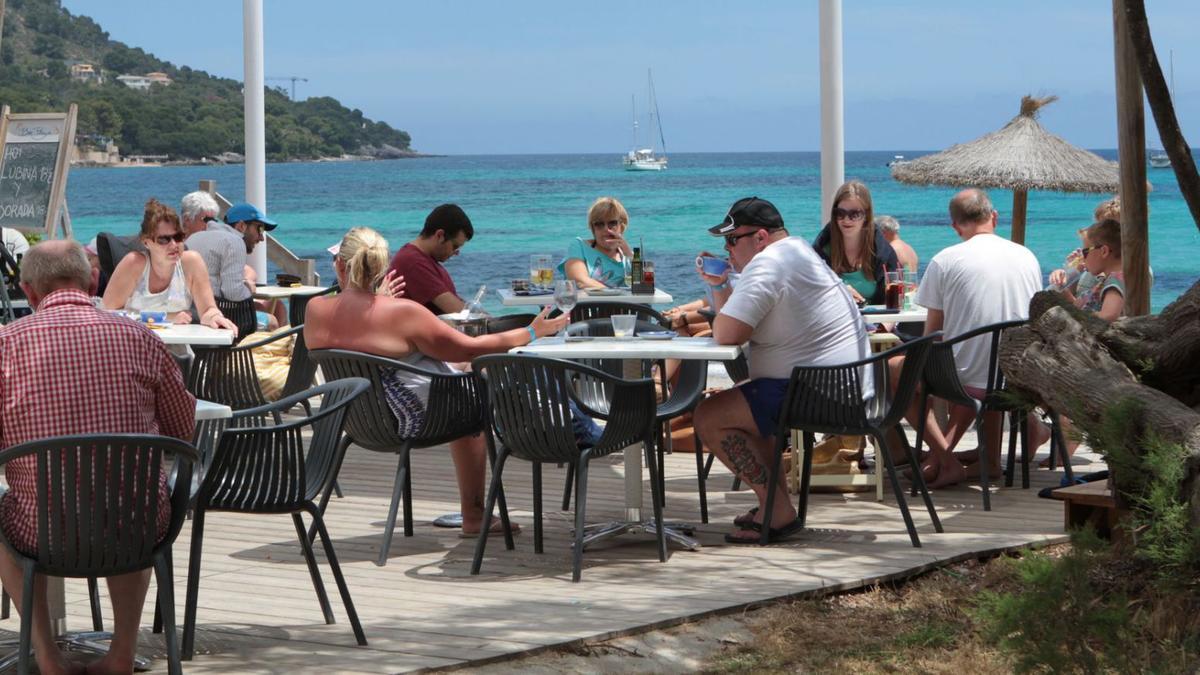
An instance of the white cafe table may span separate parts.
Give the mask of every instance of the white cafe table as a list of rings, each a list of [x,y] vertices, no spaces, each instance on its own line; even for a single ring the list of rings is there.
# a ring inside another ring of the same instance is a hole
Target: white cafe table
[[[868,323],[891,323],[914,322],[924,323],[927,318],[927,312],[926,308],[920,306],[914,305],[910,309],[863,313],[863,319]]]
[[[311,295],[325,291],[328,287],[298,285],[300,286],[283,286],[261,285],[256,287],[253,296],[259,299],[281,299],[288,298],[295,295]]]
[[[509,353],[522,353],[567,360],[601,358],[626,360],[625,377],[637,377],[639,372],[638,361],[671,359],[715,361],[733,361],[743,352],[740,346],[717,345],[711,337],[678,337],[668,340],[656,340],[637,338],[596,337],[586,340],[569,342],[560,336],[537,339],[527,345],[514,348]],[[653,521],[643,519],[642,445],[636,444],[624,449],[625,507],[625,521],[588,527],[585,546],[598,540],[630,532],[654,532]],[[670,540],[691,550],[700,548],[699,542],[683,533],[688,528],[664,523],[664,535]]]
[[[591,294],[584,290],[580,290],[578,297],[578,302],[599,303],[606,303],[619,302],[649,305],[668,305],[673,303],[673,297],[668,293],[656,287],[654,294],[633,294],[628,292],[609,294]],[[511,289],[503,288],[497,290],[503,306],[541,306],[554,304],[554,297],[552,293],[536,295],[516,295]]]
[[[228,346],[233,344],[233,331],[226,329],[217,329],[198,324],[169,324],[159,328],[153,328],[152,331],[165,343],[171,345]]]

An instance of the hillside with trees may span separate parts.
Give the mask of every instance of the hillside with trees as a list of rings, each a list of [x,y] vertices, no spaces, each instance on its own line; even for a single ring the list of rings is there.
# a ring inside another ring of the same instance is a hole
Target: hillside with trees
[[[167,155],[173,160],[211,158],[228,152],[243,154],[243,109],[242,82],[212,76],[203,71],[176,65],[113,39],[90,17],[73,15],[56,0],[7,0],[0,51],[0,101],[16,112],[65,110],[70,103],[79,104],[78,133],[80,140],[100,144],[111,138],[124,154]],[[348,108],[329,96],[291,102],[283,89],[268,88],[265,101],[267,155],[273,161],[349,155],[398,157],[412,154],[409,134],[365,117],[362,111]],[[154,84],[143,90],[131,88],[116,78],[123,75],[142,75],[161,72],[171,79],[171,84]],[[99,77],[73,77],[71,66],[89,64]]]

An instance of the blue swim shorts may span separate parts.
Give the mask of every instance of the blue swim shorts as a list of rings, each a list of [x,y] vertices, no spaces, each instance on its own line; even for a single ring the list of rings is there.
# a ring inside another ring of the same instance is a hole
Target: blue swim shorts
[[[776,431],[782,405],[790,381],[786,378],[760,378],[745,382],[737,387],[741,392],[747,401],[760,436],[767,438],[773,437]]]

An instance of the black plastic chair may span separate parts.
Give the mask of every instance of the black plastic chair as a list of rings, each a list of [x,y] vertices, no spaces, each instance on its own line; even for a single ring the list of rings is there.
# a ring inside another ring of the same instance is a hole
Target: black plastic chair
[[[260,407],[267,404],[254,366],[252,350],[256,348],[296,335],[298,343],[302,341],[303,325],[279,332],[264,339],[249,343],[243,342],[231,347],[192,347],[196,355],[188,374],[188,390],[197,398],[227,405],[236,410]],[[302,363],[298,363],[294,354],[284,391],[285,397],[297,392],[288,391],[288,385],[299,391],[307,389],[315,375],[315,367],[307,357],[308,352],[306,348],[302,357]],[[301,401],[311,415],[307,398]]]
[[[15,320],[16,315],[12,305],[12,299],[23,299],[25,295],[19,285],[20,275],[19,263],[8,249],[0,244],[0,281],[4,287],[0,291],[0,323],[7,324]]]
[[[572,323],[594,319],[605,319],[617,314],[633,314],[637,316],[639,321],[649,321],[659,325],[658,330],[669,327],[669,322],[661,313],[647,305],[630,302],[592,302],[584,301],[577,304],[571,311],[570,317]]]
[[[299,326],[305,323],[305,315],[308,302],[314,298],[339,292],[339,286],[336,284],[316,293],[292,295],[288,300],[288,313],[290,326]]]
[[[489,317],[486,322],[485,333],[490,334],[502,332],[518,328],[524,328],[530,325],[537,315],[535,314],[521,313],[523,314],[513,314],[494,317]]]
[[[1024,325],[1026,320],[1014,320],[982,326],[934,345],[925,368],[920,414],[918,421],[916,451],[919,456],[922,443],[929,395],[975,410],[975,424],[981,425],[985,412],[994,411],[1010,414],[1010,464],[1007,473],[1011,486],[1012,460],[1017,439],[1022,440],[1024,480],[1027,488],[1030,452],[1025,421],[1027,411],[1014,406],[1009,398],[1004,395],[1004,375],[999,365],[998,348],[1004,331]],[[988,377],[985,397],[982,402],[969,395],[960,381],[953,351],[955,346],[972,339],[989,339]],[[981,435],[979,459],[982,502],[985,511],[991,511],[990,490],[990,457],[986,447],[985,437]],[[1065,457],[1065,446],[1062,451]]]
[[[541,465],[545,462],[573,464],[576,468],[575,521],[573,555],[573,582],[581,579],[588,469],[590,461],[640,442],[645,444],[646,460],[650,473],[660,562],[666,562],[666,549],[662,523],[662,503],[655,448],[655,390],[650,379],[622,380],[595,369],[566,361],[517,354],[484,356],[473,360],[473,368],[486,383],[488,402],[487,438],[490,448],[498,448],[485,507],[484,523],[489,522],[503,488],[502,477],[506,460],[511,456],[533,462],[534,553],[543,553],[542,528]],[[604,431],[596,446],[581,449],[575,441],[571,421],[571,399],[586,413],[607,420]],[[576,396],[574,382],[580,376],[605,383],[611,396],[602,410],[590,408],[583,399]],[[489,530],[484,527],[477,542],[471,573],[478,574],[481,568]]]
[[[798,519],[801,525],[805,523],[812,465],[814,434],[872,435],[876,440],[913,547],[920,547],[920,541],[901,487],[885,432],[899,424],[920,382],[929,352],[941,333],[937,332],[852,363],[832,366],[798,366],[793,369],[777,426],[775,449],[762,526],[761,544],[769,543],[771,515],[784,452],[792,429],[803,431],[804,447],[802,476],[799,490]],[[944,531],[920,471],[918,467],[913,476],[937,532]],[[889,380],[888,360],[901,354],[905,357],[893,395]],[[864,400],[862,369],[870,369],[873,382],[873,395]],[[909,462],[915,467],[919,466],[914,450],[909,448]]]
[[[182,527],[187,508],[188,490],[175,488],[170,494],[170,523],[161,539],[158,532],[159,486],[165,452],[175,454],[178,475],[189,480],[198,453],[189,443],[173,438],[152,435],[120,434],[63,436],[25,443],[0,452],[0,466],[30,455],[36,458],[38,543],[36,551],[19,551],[0,530],[0,541],[20,564],[24,575],[18,672],[29,673],[34,573],[60,577],[110,577],[154,567],[169,662],[169,673],[182,673],[176,633],[171,548]],[[53,499],[50,495],[63,495],[64,499]]]
[[[342,451],[352,443],[371,451],[397,454],[397,467],[384,537],[377,565],[386,566],[399,506],[403,504],[403,536],[413,536],[411,449],[435,446],[483,431],[485,423],[484,399],[475,373],[452,373],[429,371],[397,360],[346,350],[322,349],[311,351],[311,357],[321,368],[327,380],[356,377],[368,380],[370,388],[367,394],[357,399],[349,409]],[[382,380],[385,373],[394,369],[430,378],[428,405],[423,425],[412,437],[399,436],[397,419],[386,402]],[[502,507],[502,519],[509,538],[507,511]],[[330,497],[328,492],[322,497],[320,508],[324,509]]]
[[[146,254],[147,250],[140,240],[140,236],[136,234],[124,236],[120,236],[109,232],[100,232],[96,239],[97,255],[102,273],[110,279],[115,268],[128,253],[134,251]]]
[[[240,301],[233,301],[220,298],[216,298],[216,305],[223,315],[237,327],[238,333],[235,343],[239,342],[257,330],[258,324],[257,316],[253,297]]]
[[[325,384],[245,414],[246,419],[262,419],[297,405],[299,398],[322,397],[321,409],[313,416],[275,425],[229,428],[223,432],[193,505],[193,521],[182,652],[186,661],[193,655],[204,529],[207,512],[214,511],[291,515],[326,623],[333,624],[335,620],[301,514],[308,512],[318,533],[358,644],[367,643],[320,510],[315,501],[332,483],[343,458],[344,446],[339,443],[348,406],[369,388],[369,382],[355,378]],[[301,435],[310,429],[311,437],[307,445]]]

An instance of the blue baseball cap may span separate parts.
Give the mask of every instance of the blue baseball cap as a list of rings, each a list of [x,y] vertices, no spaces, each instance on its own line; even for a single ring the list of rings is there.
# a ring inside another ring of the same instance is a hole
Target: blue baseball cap
[[[225,222],[231,225],[239,222],[250,221],[260,222],[264,225],[264,229],[268,231],[274,230],[278,224],[274,221],[266,217],[266,215],[255,206],[248,203],[239,203],[230,207],[226,213],[225,218]]]

